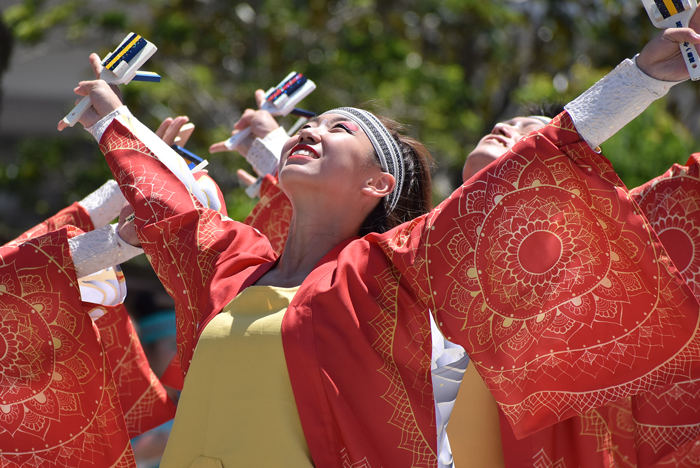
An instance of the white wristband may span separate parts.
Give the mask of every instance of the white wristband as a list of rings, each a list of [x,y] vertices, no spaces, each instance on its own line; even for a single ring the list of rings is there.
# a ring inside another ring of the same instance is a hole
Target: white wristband
[[[102,227],[117,217],[126,200],[121,192],[117,183],[113,180],[110,180],[78,203],[88,212],[95,229]]]
[[[71,238],[68,242],[76,273],[78,279],[101,270],[124,262],[142,253],[142,249],[131,245],[121,239],[117,231],[117,224],[111,224],[90,232]]]
[[[672,86],[678,83],[657,80],[647,75],[636,66],[636,56],[634,61],[627,58],[611,72],[576,99],[565,106],[573,121],[578,132],[592,148],[596,148],[644,111],[653,101],[665,95]]]
[[[252,165],[254,170],[259,176],[263,176],[267,174],[276,174],[283,146],[288,141],[289,137],[283,127],[280,127],[271,132],[263,138],[256,138],[252,144],[246,155],[246,160]]]
[[[132,115],[126,106],[122,106],[114,111],[107,115],[90,127],[86,127],[85,130],[92,134],[95,139],[99,143],[105,130],[107,129],[109,125],[117,116],[122,115],[130,116]]]

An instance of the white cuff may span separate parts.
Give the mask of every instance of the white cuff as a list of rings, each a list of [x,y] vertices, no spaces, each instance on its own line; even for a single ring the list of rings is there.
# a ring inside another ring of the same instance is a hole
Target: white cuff
[[[114,219],[118,216],[121,208],[126,201],[115,180],[110,180],[79,202],[79,203],[88,213],[96,230]]]
[[[117,224],[111,224],[98,229],[75,237],[68,240],[70,251],[78,279],[101,270],[124,262],[142,253],[142,249],[131,245],[121,239],[117,232]]]
[[[92,134],[95,139],[99,143],[101,139],[104,132],[115,117],[122,115],[130,116],[132,115],[126,106],[122,106],[114,111],[107,115],[90,127],[86,127],[85,130]]]
[[[289,137],[283,127],[280,127],[271,132],[263,138],[256,138],[252,144],[246,155],[246,159],[252,166],[254,170],[259,176],[263,176],[267,174],[276,174],[282,150]]]
[[[626,59],[612,71],[572,102],[568,103],[565,107],[571,117],[578,132],[592,148],[596,148],[644,111],[653,101],[665,95],[671,87],[679,82],[660,81],[647,75],[636,66],[636,55],[634,60]]]

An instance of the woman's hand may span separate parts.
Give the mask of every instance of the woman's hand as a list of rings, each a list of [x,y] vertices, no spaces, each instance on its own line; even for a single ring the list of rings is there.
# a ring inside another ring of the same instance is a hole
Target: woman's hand
[[[649,76],[662,81],[680,81],[688,78],[689,76],[679,45],[685,43],[700,44],[700,36],[696,31],[700,30],[700,14],[698,9],[692,17],[688,28],[669,28],[649,42],[640,53],[636,61],[638,68]]]
[[[238,169],[236,173],[238,179],[241,186],[247,187],[253,184],[257,181],[257,178],[243,169]]]
[[[155,133],[159,137],[169,146],[173,145],[177,136],[181,129],[190,119],[186,116],[179,116],[174,119],[170,117],[166,118],[161,124]],[[187,140],[178,142],[179,146],[184,146]]]
[[[74,88],[75,93],[81,96],[90,96],[92,106],[87,109],[79,121],[85,127],[90,127],[115,110],[122,106],[120,99],[106,82],[102,80],[88,81],[80,82],[78,87]],[[58,124],[58,130],[61,131],[68,126],[62,119]]]
[[[240,153],[245,156],[255,137],[263,138],[268,134],[277,129],[279,125],[275,119],[269,112],[261,110],[246,109],[240,119],[234,125],[233,135],[246,128],[250,127],[252,136],[240,143],[236,149]],[[229,151],[224,142],[219,142],[212,145],[209,149],[210,153]],[[260,89],[255,91],[255,97],[259,109],[265,101],[265,92]]]
[[[89,57],[89,61],[93,70],[96,79],[100,80],[102,70],[103,70],[102,62],[98,55],[92,52]],[[114,85],[110,85],[110,87],[121,101],[123,102],[121,92],[118,86]]]
[[[117,231],[122,240],[135,247],[141,247],[141,244],[136,233],[136,228],[134,222],[134,209],[127,203],[120,209],[119,220],[117,227]]]
[[[91,81],[80,82],[78,87],[74,88],[75,93],[81,96],[90,95],[92,106],[85,112],[80,120],[84,127],[89,127],[93,125],[102,118],[122,105],[120,91],[117,86],[111,86],[106,84],[106,82],[99,80],[100,75],[103,68],[99,56],[93,53],[89,57],[90,63],[97,80]],[[61,131],[68,126],[61,120],[58,124],[58,130]],[[108,107],[113,109],[101,115]],[[92,92],[94,88],[96,94],[93,99]],[[101,83],[98,90],[96,83]]]

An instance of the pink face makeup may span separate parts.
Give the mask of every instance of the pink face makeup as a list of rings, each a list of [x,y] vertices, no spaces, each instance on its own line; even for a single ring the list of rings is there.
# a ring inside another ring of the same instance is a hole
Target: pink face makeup
[[[360,130],[359,128],[354,122],[350,121],[342,121],[344,122],[340,122],[344,125],[349,129],[356,132]]]

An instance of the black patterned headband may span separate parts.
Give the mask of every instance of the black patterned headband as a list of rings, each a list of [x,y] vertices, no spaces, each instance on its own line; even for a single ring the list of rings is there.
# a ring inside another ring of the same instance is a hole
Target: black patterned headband
[[[404,179],[404,167],[402,157],[402,152],[398,144],[389,131],[374,115],[366,111],[360,109],[348,107],[343,107],[324,112],[324,114],[337,114],[349,119],[359,125],[368,137],[379,159],[382,170],[389,173],[395,178],[396,182],[394,189],[387,197],[387,202],[389,206],[389,212],[393,211],[397,204],[402,190]]]

